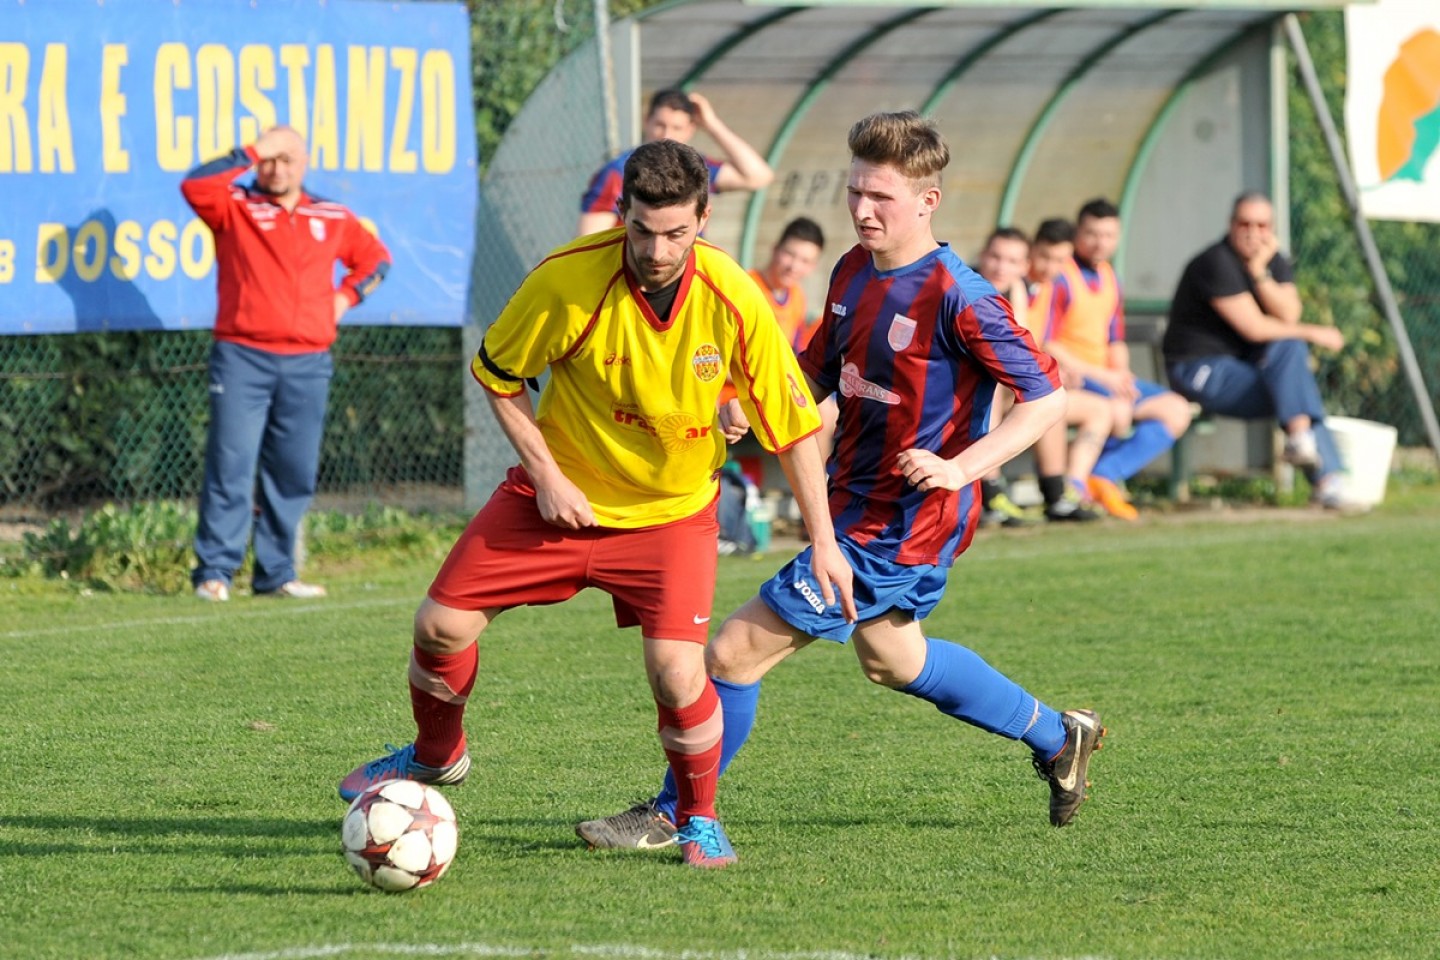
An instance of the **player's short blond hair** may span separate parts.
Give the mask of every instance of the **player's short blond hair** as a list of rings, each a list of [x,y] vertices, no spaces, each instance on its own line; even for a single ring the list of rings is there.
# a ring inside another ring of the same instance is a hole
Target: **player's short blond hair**
[[[872,114],[855,123],[848,133],[848,144],[853,158],[872,164],[892,166],[922,190],[940,186],[940,174],[950,161],[949,148],[934,122],[913,111]]]

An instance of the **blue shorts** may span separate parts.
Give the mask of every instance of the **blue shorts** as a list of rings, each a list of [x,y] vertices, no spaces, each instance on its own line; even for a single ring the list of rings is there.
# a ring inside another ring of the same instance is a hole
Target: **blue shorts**
[[[837,539],[842,553],[853,569],[853,590],[859,623],[875,619],[893,610],[905,611],[919,621],[931,613],[944,594],[949,568],[936,565],[902,565],[877,557],[843,535]],[[806,548],[760,587],[759,596],[782,620],[810,636],[846,643],[856,625],[847,622],[838,603],[826,607],[811,565],[813,548]]]
[[[1168,388],[1157,383],[1137,378],[1135,384],[1138,395],[1135,401],[1136,406],[1153,397],[1169,392]],[[1108,398],[1112,395],[1108,389],[1090,378],[1085,378],[1083,382],[1083,390]]]

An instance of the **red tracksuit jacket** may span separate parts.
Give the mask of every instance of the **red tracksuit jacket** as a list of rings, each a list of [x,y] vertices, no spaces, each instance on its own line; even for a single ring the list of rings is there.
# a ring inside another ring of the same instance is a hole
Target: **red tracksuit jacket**
[[[378,286],[389,267],[390,253],[345,206],[304,194],[292,214],[261,192],[233,182],[260,160],[250,146],[193,169],[180,185],[185,199],[214,234],[218,272],[218,306],[214,329],[214,338],[276,353],[289,354],[323,351],[335,340],[337,329],[334,313],[334,264],[338,259],[348,271],[339,288],[354,306]]]

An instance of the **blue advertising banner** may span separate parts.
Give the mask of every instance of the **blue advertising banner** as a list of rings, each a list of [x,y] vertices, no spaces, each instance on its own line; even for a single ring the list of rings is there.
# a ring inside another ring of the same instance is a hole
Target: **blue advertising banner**
[[[309,139],[308,192],[348,205],[389,246],[394,262],[384,285],[345,317],[346,324],[461,325],[465,316],[478,181],[470,87],[469,22],[463,5],[450,3],[387,3],[353,0],[0,0],[0,335],[151,329],[209,328],[213,321],[216,287],[213,237],[180,197],[179,182],[189,169],[253,141],[267,127],[289,123]]]

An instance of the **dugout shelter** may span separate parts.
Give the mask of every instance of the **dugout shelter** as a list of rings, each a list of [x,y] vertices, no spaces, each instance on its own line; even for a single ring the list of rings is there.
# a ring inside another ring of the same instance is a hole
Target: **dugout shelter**
[[[798,215],[814,218],[827,232],[826,264],[853,242],[846,203],[846,131],[857,118],[878,110],[915,109],[935,118],[953,149],[935,232],[970,261],[994,226],[1013,225],[1030,232],[1047,216],[1070,217],[1088,198],[1107,196],[1120,207],[1126,232],[1115,264],[1124,284],[1137,373],[1156,379],[1154,342],[1180,271],[1188,259],[1224,233],[1232,199],[1243,190],[1261,189],[1273,196],[1282,244],[1288,233],[1288,75],[1282,17],[1290,11],[1343,8],[1347,0],[1062,0],[1041,6],[992,0],[938,0],[927,5],[839,0],[673,0],[626,19],[606,24],[544,79],[510,127],[483,177],[468,345],[471,349],[531,265],[574,232],[580,196],[592,172],[613,154],[638,142],[642,112],[653,90],[677,86],[704,92],[726,123],[761,152],[776,172],[773,185],[752,195],[718,195],[706,238],[731,251],[747,268],[763,261],[785,222]],[[1216,433],[1194,439],[1190,455],[1206,466],[1239,468],[1269,459],[1269,429],[1229,421]],[[476,397],[468,410],[467,503],[484,500],[509,458]],[[820,301],[828,268],[812,277],[811,303]],[[712,155],[716,148],[701,134],[694,145]]]

